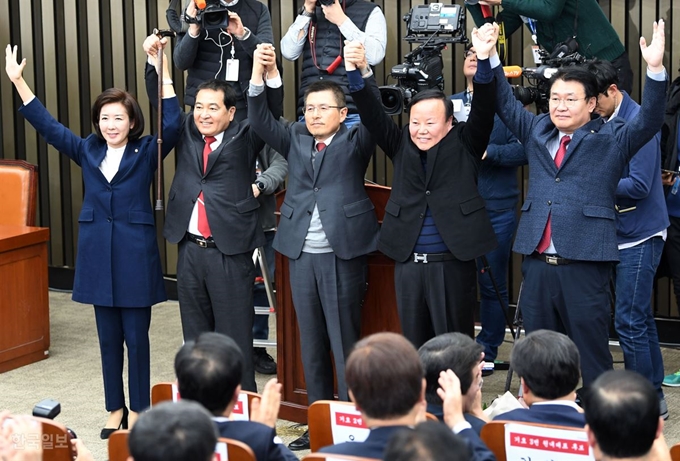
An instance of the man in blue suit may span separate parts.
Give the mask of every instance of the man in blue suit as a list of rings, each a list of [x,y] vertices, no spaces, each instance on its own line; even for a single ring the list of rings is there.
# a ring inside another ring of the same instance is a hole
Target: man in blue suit
[[[362,442],[347,442],[322,448],[319,452],[382,459],[387,445],[391,437],[400,431],[411,429],[417,423],[425,420],[425,386],[424,371],[417,352],[412,344],[402,335],[384,332],[371,335],[358,342],[348,358],[345,375],[348,387],[350,399],[354,402],[370,432],[366,440]],[[448,396],[444,399],[445,394],[440,394],[444,401],[444,417],[447,424],[453,431],[465,440],[473,455],[473,460],[494,460],[494,456],[463,417],[463,406],[460,388],[460,383],[453,372],[449,370],[455,382],[448,386]]]
[[[660,171],[661,163],[660,134],[642,147],[626,166],[616,189],[617,233],[620,263],[615,267],[616,287],[615,326],[623,352],[626,369],[637,372],[649,379],[657,391],[662,416],[668,418],[668,410],[662,387],[664,372],[663,360],[651,303],[655,275],[659,265],[666,238],[669,221]],[[599,91],[596,112],[608,122],[616,118],[631,120],[641,108],[626,92],[619,89],[616,69],[609,61],[596,61],[588,64],[588,69],[597,76]]]
[[[657,133],[663,122],[666,71],[662,64],[665,43],[663,19],[654,25],[653,39],[649,47],[641,37],[641,53],[648,66],[643,103],[637,116],[627,122],[617,118],[608,123],[593,114],[597,104],[597,81],[594,75],[580,66],[570,66],[560,69],[551,79],[549,99],[549,114],[533,115],[514,98],[495,51],[490,59],[496,75],[498,114],[524,146],[529,164],[529,190],[524,203],[513,251],[527,256],[523,263],[524,286],[520,303],[527,332],[544,329],[566,332],[581,352],[581,370],[584,386],[589,386],[598,375],[612,367],[612,359],[608,349],[609,315],[609,282],[613,263],[619,260],[617,244],[615,202],[616,189],[624,168],[632,156]]]
[[[275,429],[280,399],[281,385],[277,383],[275,377],[266,384],[259,404],[251,407],[251,421],[230,421],[229,417],[237,402],[241,387],[241,382],[244,365],[243,355],[234,340],[220,333],[207,332],[201,334],[193,341],[186,342],[176,355],[174,364],[180,396],[184,399],[196,401],[205,407],[211,414],[220,436],[237,440],[246,444],[253,450],[257,461],[297,461],[297,457],[288,449],[276,435]]]
[[[578,350],[573,341],[563,334],[547,330],[537,330],[520,339],[514,346],[511,353],[511,363],[520,380],[523,399],[529,408],[516,409],[498,415],[493,419],[549,424],[582,428],[586,425],[583,412],[575,402],[575,390],[580,378],[580,358]]]

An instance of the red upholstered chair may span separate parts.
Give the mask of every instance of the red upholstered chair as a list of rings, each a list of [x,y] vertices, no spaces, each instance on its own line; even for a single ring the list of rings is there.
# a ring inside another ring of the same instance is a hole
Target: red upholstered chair
[[[38,189],[38,167],[22,160],[0,159],[0,224],[35,226]]]

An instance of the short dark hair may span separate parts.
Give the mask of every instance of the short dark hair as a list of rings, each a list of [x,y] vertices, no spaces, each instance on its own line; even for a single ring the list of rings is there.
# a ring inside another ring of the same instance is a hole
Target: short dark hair
[[[331,91],[334,96],[335,101],[337,106],[341,107],[346,107],[346,97],[344,91],[341,86],[334,82],[326,80],[320,80],[312,83],[308,86],[304,94],[304,103],[306,106],[307,97],[312,93],[327,91]]]
[[[580,354],[574,342],[567,336],[558,332],[547,330],[537,330],[518,340],[512,349],[510,360],[515,371],[535,396],[544,399],[553,400],[567,395],[575,390],[580,378]]]
[[[462,394],[467,393],[474,379],[474,370],[480,362],[480,356],[485,348],[467,335],[460,333],[445,333],[429,340],[421,346],[418,352],[425,371],[426,383],[426,399],[428,403],[442,405],[441,399],[437,394],[437,389],[440,387],[438,381],[441,372],[450,369],[459,377]]]
[[[116,88],[109,88],[100,94],[96,99],[92,107],[91,115],[93,124],[97,135],[100,139],[104,140],[99,125],[99,120],[101,111],[104,105],[119,103],[124,107],[130,119],[131,127],[128,137],[129,141],[134,141],[140,138],[144,130],[144,118],[140,107],[133,95],[123,90]]]
[[[207,411],[197,403],[186,401],[178,402],[163,402],[142,413],[130,432],[128,441],[130,454],[136,461],[182,461],[186,460],[203,461],[210,461],[214,453],[218,435],[216,427]]]
[[[595,97],[599,94],[598,87],[598,83],[596,77],[589,71],[582,66],[575,65],[562,67],[549,79],[549,87],[551,90],[555,82],[559,80],[567,82],[575,81],[576,82],[581,83],[584,89],[586,100]]]
[[[356,405],[368,416],[375,419],[391,419],[407,415],[420,400],[422,393],[423,370],[417,352],[412,344],[404,336],[394,333],[383,332],[371,335],[358,342],[347,359],[345,377],[348,388],[353,394]]]
[[[603,60],[596,59],[589,62],[586,65],[587,70],[593,74],[596,78],[599,93],[605,94],[610,85],[614,84],[619,85],[618,72],[616,68],[611,62]]]
[[[592,431],[602,452],[610,457],[623,458],[640,457],[649,452],[655,440],[660,417],[659,398],[655,389],[649,380],[638,373],[626,370],[610,370],[599,376],[582,396],[586,422]]]
[[[205,81],[198,85],[196,92],[196,96],[202,90],[222,91],[223,95],[223,101],[226,108],[228,109],[236,106],[237,95],[230,83],[226,81],[213,78],[209,80]]]
[[[407,109],[410,113],[410,110],[418,103],[427,100],[433,100],[431,99],[440,100],[444,104],[445,110],[445,116],[447,120],[453,117],[453,102],[449,99],[444,92],[436,88],[431,88],[419,92],[413,97],[408,105]]]
[[[221,415],[230,403],[236,390],[242,379],[243,367],[243,356],[240,349],[233,339],[223,334],[212,332],[204,332],[196,340],[186,342],[176,354],[174,365],[178,383],[178,388],[182,399],[187,399],[195,401],[201,404],[214,415]]]
[[[391,437],[386,447],[383,459],[387,461],[467,461],[471,459],[471,453],[468,445],[463,438],[455,434],[443,423],[431,421],[427,421],[417,425],[414,429],[404,429],[397,432]]]

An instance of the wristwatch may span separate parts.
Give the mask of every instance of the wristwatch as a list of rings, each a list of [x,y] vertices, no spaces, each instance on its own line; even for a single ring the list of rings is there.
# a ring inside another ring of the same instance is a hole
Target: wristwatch
[[[304,4],[300,10],[299,15],[305,16],[308,17],[312,17],[313,15],[314,14],[306,11]]]
[[[263,191],[265,190],[265,184],[263,182],[259,181],[255,181],[255,185],[257,186],[258,190]]]

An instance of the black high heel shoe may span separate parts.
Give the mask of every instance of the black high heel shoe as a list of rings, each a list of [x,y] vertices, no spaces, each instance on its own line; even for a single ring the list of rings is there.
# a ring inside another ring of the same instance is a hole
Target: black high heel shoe
[[[123,415],[120,423],[118,428],[104,428],[101,430],[100,437],[101,439],[105,440],[109,438],[114,431],[121,429],[128,429],[128,421],[129,411],[125,405],[123,408]]]

